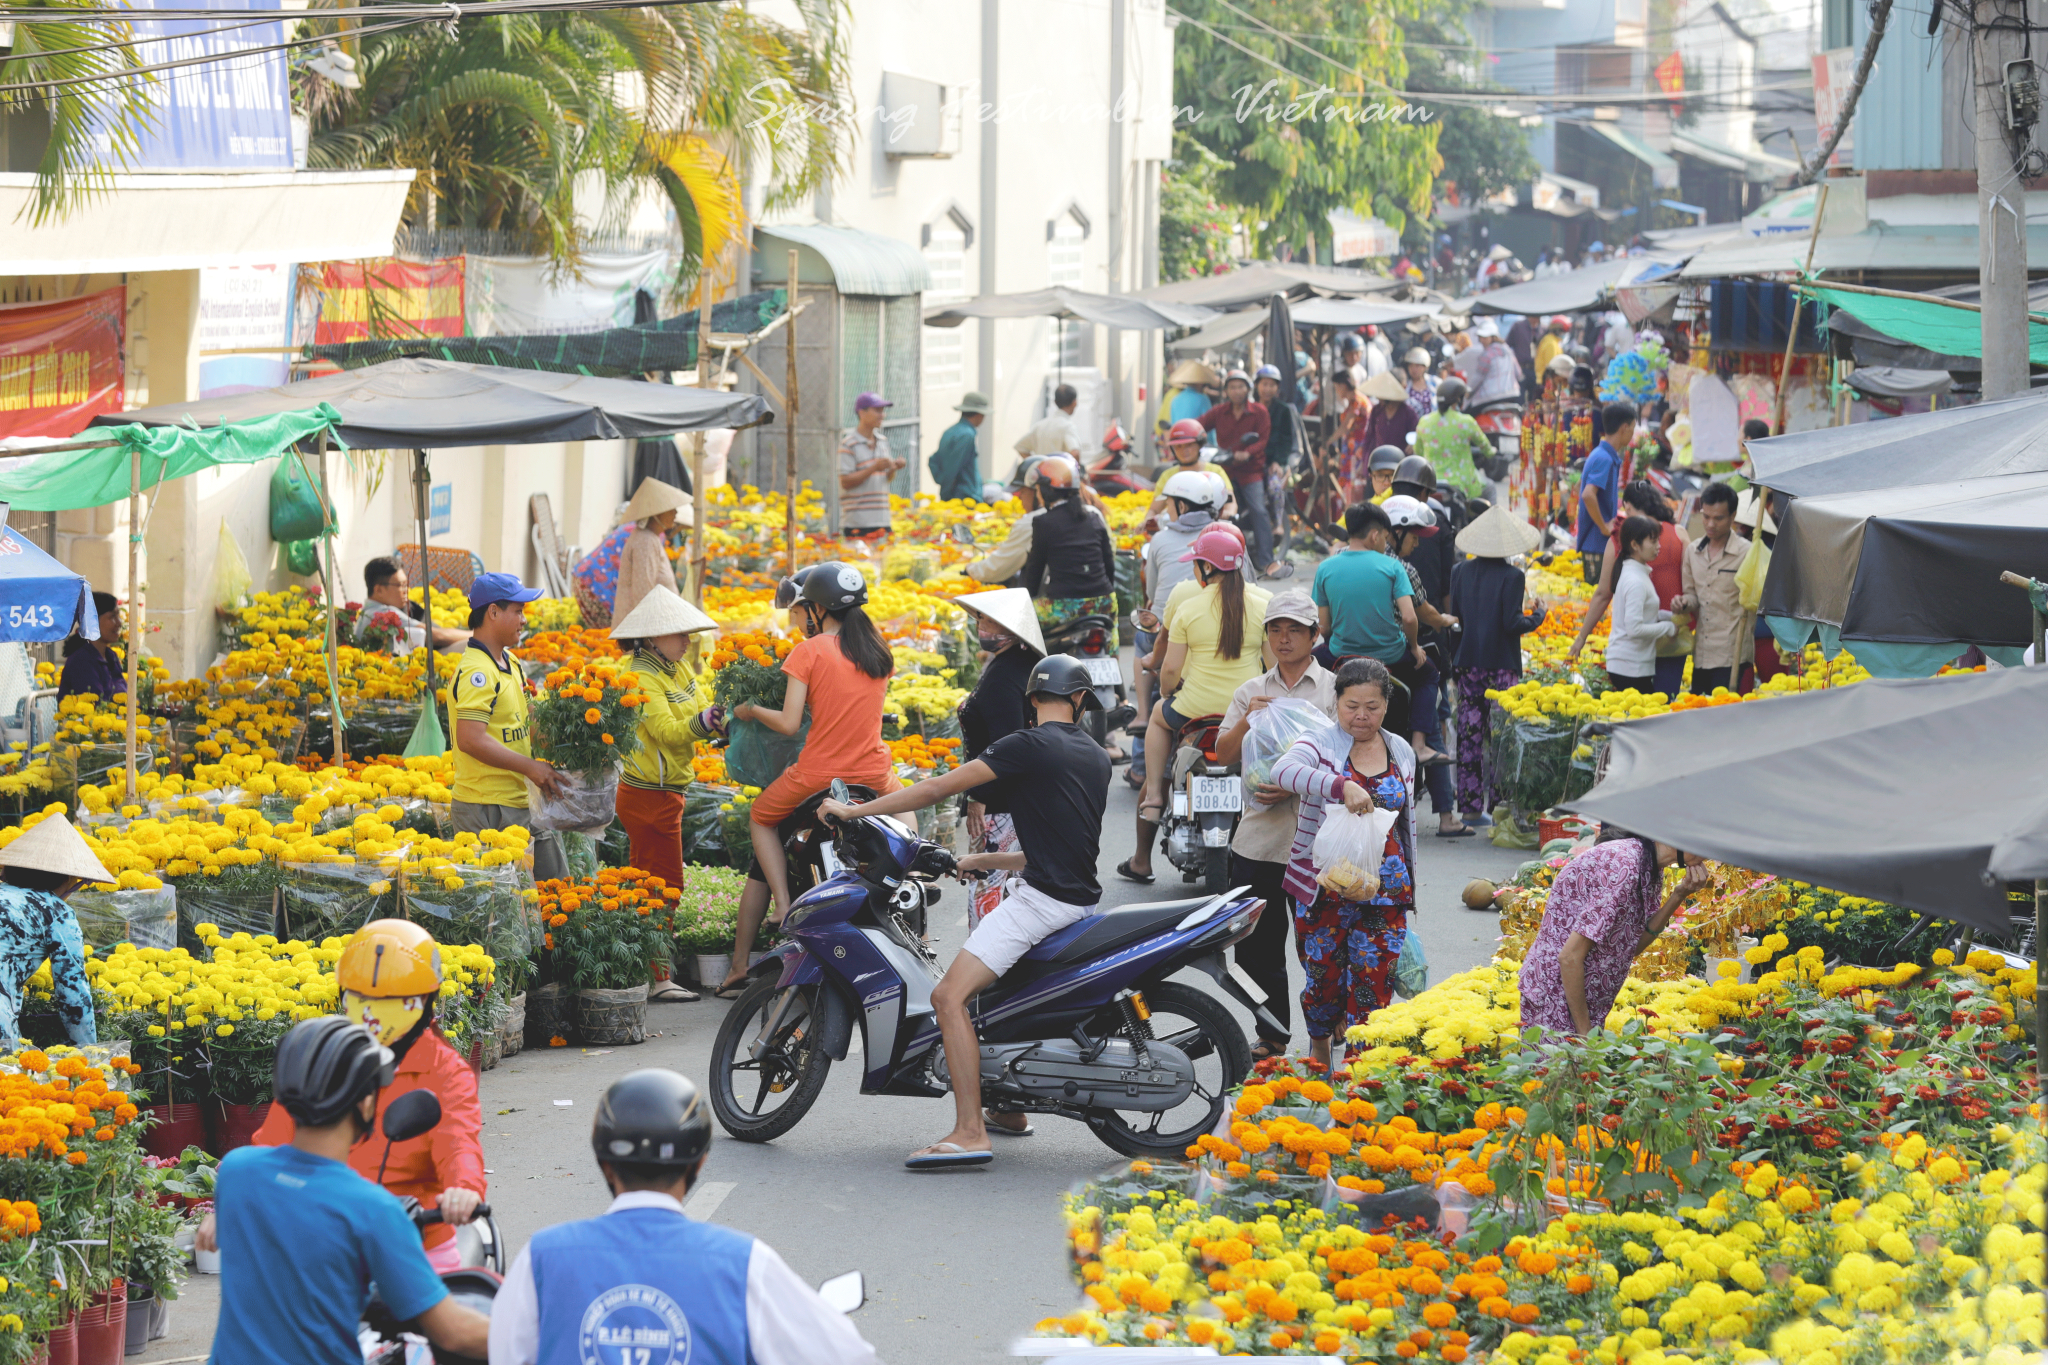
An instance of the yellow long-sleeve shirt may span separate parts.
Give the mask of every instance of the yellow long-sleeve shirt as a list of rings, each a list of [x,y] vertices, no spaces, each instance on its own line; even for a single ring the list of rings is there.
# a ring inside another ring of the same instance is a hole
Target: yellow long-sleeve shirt
[[[624,784],[644,789],[684,792],[693,780],[693,757],[696,742],[711,737],[698,726],[697,715],[709,703],[699,678],[682,662],[672,664],[644,647],[630,660],[646,699],[639,709],[638,747],[624,765],[620,778]]]

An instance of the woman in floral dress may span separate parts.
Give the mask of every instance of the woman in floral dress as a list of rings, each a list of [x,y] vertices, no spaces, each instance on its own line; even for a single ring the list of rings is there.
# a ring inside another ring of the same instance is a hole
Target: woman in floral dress
[[[1520,969],[1521,1025],[1540,1027],[1551,1033],[1581,1036],[1604,1023],[1636,957],[1661,933],[1680,904],[1709,881],[1703,865],[1688,856],[1684,874],[1660,903],[1661,871],[1684,856],[1671,847],[1608,825],[1595,846],[1568,861],[1552,885],[1538,932]]]
[[[1327,1066],[1331,1059],[1331,1032],[1361,1023],[1393,1000],[1389,978],[1406,940],[1408,914],[1414,906],[1415,757],[1412,747],[1398,735],[1382,729],[1394,683],[1385,665],[1367,656],[1346,660],[1334,682],[1337,728],[1301,738],[1274,763],[1271,783],[1302,797],[1284,885],[1292,900],[1297,946],[1307,979],[1301,1002],[1313,1057]],[[1346,901],[1318,883],[1312,850],[1329,802],[1340,802],[1354,814],[1380,808],[1400,811],[1381,853],[1378,891],[1364,901]]]

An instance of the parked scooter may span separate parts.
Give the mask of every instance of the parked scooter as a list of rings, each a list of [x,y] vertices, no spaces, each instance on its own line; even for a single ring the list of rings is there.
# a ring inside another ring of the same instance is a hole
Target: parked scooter
[[[1224,1115],[1227,1091],[1250,1069],[1249,1049],[1235,1016],[1216,997],[1169,978],[1188,966],[1201,970],[1277,1034],[1279,1026],[1258,996],[1225,963],[1224,950],[1251,933],[1265,904],[1239,888],[1223,895],[1126,907],[1092,915],[1050,936],[975,1001],[984,1100],[996,1112],[1040,1113],[1082,1120],[1107,1145],[1125,1155],[1175,1159]],[[861,1093],[941,1097],[952,1089],[930,995],[942,974],[937,958],[903,920],[908,911],[938,902],[938,878],[957,875],[955,857],[886,815],[847,820],[811,851],[828,875],[793,903],[783,920],[784,943],[752,970],[750,984],[725,1017],[714,1043],[709,1086],[714,1114],[731,1137],[765,1142],[792,1130],[817,1100],[833,1061],[861,1057]]]
[[[1122,428],[1120,422],[1113,421],[1103,437],[1103,454],[1091,461],[1084,461],[1091,488],[1102,497],[1111,497],[1134,491],[1153,491],[1154,482],[1130,467],[1128,461],[1135,448],[1129,436]]]
[[[1221,894],[1228,885],[1230,844],[1244,807],[1239,765],[1217,761],[1215,751],[1221,716],[1192,717],[1181,729],[1170,774],[1169,804],[1159,829],[1162,850],[1170,864],[1181,871],[1184,882],[1202,881],[1209,894]]]
[[[1496,454],[1485,461],[1481,473],[1489,481],[1499,483],[1506,479],[1520,453],[1520,441],[1522,404],[1520,398],[1493,401],[1471,411],[1475,420],[1494,447]]]

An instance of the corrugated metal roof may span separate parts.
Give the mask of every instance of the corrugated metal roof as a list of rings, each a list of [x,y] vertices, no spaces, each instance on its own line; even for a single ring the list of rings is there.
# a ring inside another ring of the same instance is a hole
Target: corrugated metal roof
[[[815,253],[818,263],[799,259],[799,276],[809,279],[820,263],[829,272],[833,285],[842,294],[892,297],[920,293],[931,288],[929,271],[922,253],[909,243],[853,228],[815,224],[761,226],[755,230],[758,237],[775,239]],[[759,279],[765,283],[783,283],[779,272],[786,273],[786,259],[781,251],[770,249],[761,251]]]
[[[1812,255],[1814,271],[1878,270],[1952,271],[1974,275],[1978,269],[1978,231],[1973,227],[1890,229],[1876,223],[1863,232],[1838,236],[1823,234]],[[1703,251],[1691,258],[1683,272],[1684,279],[1699,279],[1800,273],[1806,264],[1810,234],[1786,234]],[[2028,250],[2033,259],[2048,249],[2048,224],[2028,229]]]

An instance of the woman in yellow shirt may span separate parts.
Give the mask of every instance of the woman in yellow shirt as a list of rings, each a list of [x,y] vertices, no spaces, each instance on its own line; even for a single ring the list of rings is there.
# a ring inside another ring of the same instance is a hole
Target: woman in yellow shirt
[[[679,888],[684,885],[681,827],[696,742],[712,739],[723,722],[685,659],[690,634],[717,629],[714,621],[667,586],[653,585],[609,634],[630,651],[630,662],[646,700],[638,709],[637,747],[623,766],[616,804],[617,817],[628,835],[631,865]]]
[[[1180,584],[1169,603],[1165,628],[1166,643],[1159,670],[1160,704],[1154,707],[1145,740],[1147,777],[1137,816],[1137,851],[1116,869],[1125,880],[1152,883],[1151,854],[1164,801],[1166,778],[1176,737],[1188,720],[1224,714],[1237,687],[1264,672],[1263,621],[1269,593],[1245,583],[1242,570],[1247,548],[1236,528],[1217,524],[1203,531],[1180,558],[1194,563],[1195,585]]]

